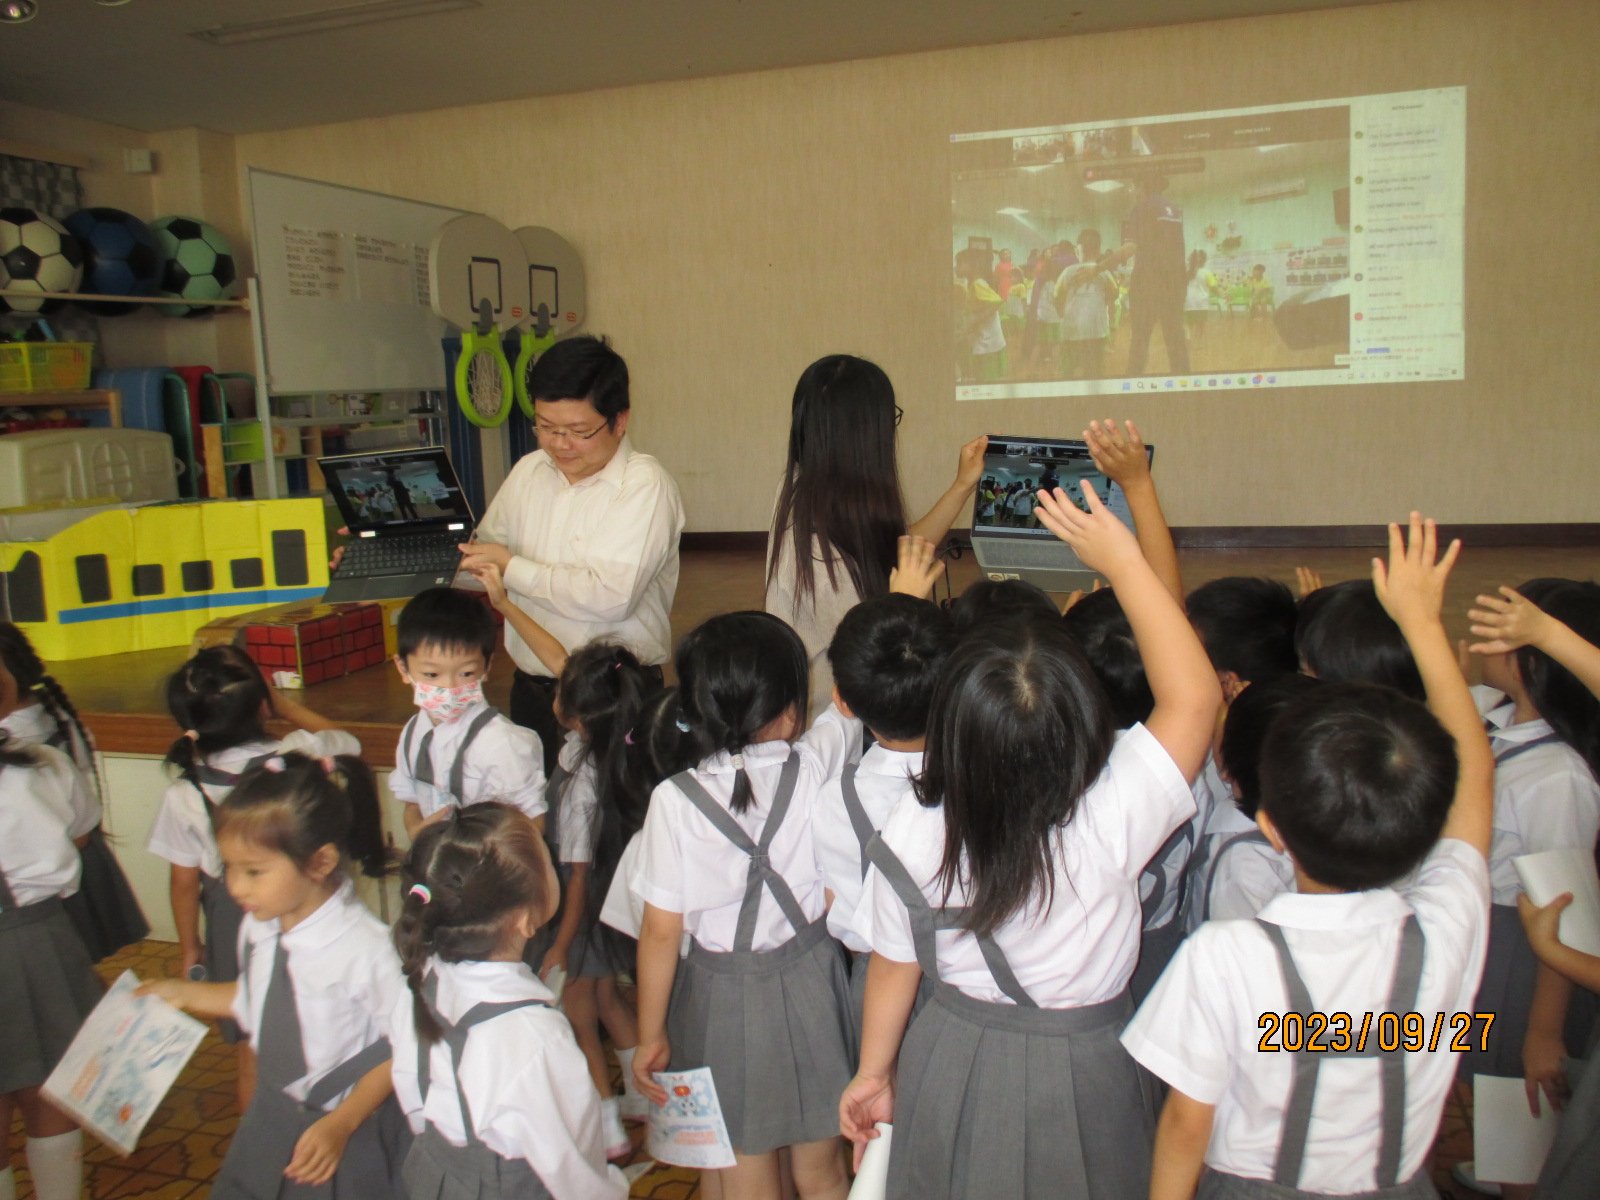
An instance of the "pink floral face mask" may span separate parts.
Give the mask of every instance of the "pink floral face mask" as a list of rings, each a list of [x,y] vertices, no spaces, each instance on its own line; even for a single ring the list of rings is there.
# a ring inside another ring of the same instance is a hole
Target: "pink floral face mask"
[[[414,704],[430,717],[437,726],[451,724],[483,699],[482,680],[476,680],[454,687],[447,687],[413,682]]]

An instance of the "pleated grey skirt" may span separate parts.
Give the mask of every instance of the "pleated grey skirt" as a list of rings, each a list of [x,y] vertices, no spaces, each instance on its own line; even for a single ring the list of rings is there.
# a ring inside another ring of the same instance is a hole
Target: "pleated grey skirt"
[[[1563,1112],[1556,1139],[1539,1175],[1532,1200],[1592,1200],[1600,1190],[1600,1031],[1588,1047],[1587,1059],[1581,1068],[1568,1063],[1572,1093]]]
[[[1515,906],[1493,904],[1490,909],[1489,935],[1484,970],[1474,1005],[1474,1012],[1491,1012],[1497,1014],[1480,1051],[1478,1038],[1472,1038],[1474,1049],[1461,1053],[1457,1076],[1469,1084],[1475,1074],[1512,1078],[1523,1077],[1522,1046],[1528,1025],[1538,964]]]
[[[1195,1200],[1437,1200],[1438,1194],[1425,1169],[1410,1180],[1390,1188],[1343,1194],[1335,1198],[1327,1195],[1279,1185],[1269,1181],[1250,1179],[1207,1169],[1202,1174]]]
[[[579,930],[570,947],[567,960],[569,978],[601,978],[634,972],[637,942],[616,931],[603,931],[595,924]]]
[[[506,1159],[482,1144],[455,1147],[430,1125],[413,1142],[404,1164],[403,1178],[407,1200],[553,1200],[552,1195],[527,1161]]]
[[[695,945],[679,964],[668,1009],[668,1029],[674,1070],[710,1067],[733,1147],[742,1154],[755,1155],[786,1146],[837,1137],[839,1096],[855,1072],[850,1049],[855,1039],[842,947],[827,934],[824,920],[817,920],[783,946],[772,951],[713,953]]]
[[[84,942],[92,962],[98,962],[125,947],[143,939],[149,934],[149,926],[127,879],[109,846],[102,830],[97,826],[89,835],[80,855],[82,868],[79,891],[65,900],[67,911]]]
[[[0,1095],[41,1085],[55,1067],[85,1018],[104,993],[82,941],[59,899],[55,898],[0,913]]]
[[[350,1136],[333,1180],[317,1187],[293,1183],[283,1176],[299,1137],[324,1113],[310,1112],[276,1088],[258,1084],[250,1105],[244,1112],[210,1193],[211,1200],[405,1200],[401,1174],[413,1139],[408,1124],[392,1095]]]
[[[947,985],[939,985],[908,1030],[899,1059],[888,1186],[890,1200],[1082,1200],[1146,1200],[1155,1123],[1155,1105],[1149,1078],[1117,1040],[1133,1009],[1128,996],[1078,1010],[1031,1009],[976,1000]]]

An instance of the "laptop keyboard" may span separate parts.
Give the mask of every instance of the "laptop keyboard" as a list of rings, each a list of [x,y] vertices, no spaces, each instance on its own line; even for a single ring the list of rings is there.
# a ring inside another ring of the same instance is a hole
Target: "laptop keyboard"
[[[357,540],[348,544],[337,574],[340,578],[418,573],[454,571],[460,559],[459,544],[466,538],[460,530],[438,533],[418,534]]]
[[[997,539],[986,546],[986,558],[991,568],[1003,569],[1017,567],[1067,569],[1081,569],[1079,564],[1065,550],[1062,544],[1054,540],[1036,545],[1007,539],[1002,546]]]

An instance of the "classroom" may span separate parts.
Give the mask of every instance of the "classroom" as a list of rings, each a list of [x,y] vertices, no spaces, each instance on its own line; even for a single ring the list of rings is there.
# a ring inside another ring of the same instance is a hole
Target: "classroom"
[[[52,681],[68,695],[85,737],[67,730],[63,749],[80,760],[101,813],[102,849],[131,888],[149,934],[96,962],[98,982],[109,986],[123,970],[177,982],[226,890],[207,866],[183,910],[174,880],[186,866],[153,849],[165,796],[191,776],[172,756],[194,727],[174,724],[173,684],[200,645],[252,647],[276,624],[289,646],[280,668],[269,656],[251,654],[283,701],[259,733],[275,744],[296,725],[310,738],[225,768],[282,775],[287,751],[303,749],[314,763],[351,754],[373,777],[382,839],[403,856],[442,811],[426,745],[452,679],[423,678],[429,634],[409,643],[398,617],[404,598],[374,599],[382,631],[363,633],[362,617],[313,610],[342,564],[330,574],[322,554],[346,541],[338,529],[420,518],[453,532],[464,512],[482,549],[465,546],[461,581],[488,601],[495,631],[474,702],[505,715],[484,734],[529,755],[532,773],[497,796],[544,822],[543,799],[521,802],[568,777],[569,753],[594,768],[576,735],[557,723],[556,682],[593,636],[631,648],[620,672],[641,672],[625,732],[644,728],[643,696],[681,680],[691,632],[745,609],[784,615],[803,659],[798,711],[816,722],[788,733],[802,764],[829,763],[819,795],[836,796],[845,759],[882,753],[883,729],[827,722],[848,676],[828,657],[835,630],[862,597],[890,590],[891,551],[884,550],[884,521],[944,548],[942,577],[923,593],[948,600],[1001,581],[977,534],[1006,544],[1076,546],[1056,525],[1093,524],[1082,478],[1117,487],[1115,513],[1165,584],[1167,559],[1150,551],[1140,498],[1153,478],[1182,596],[1218,580],[1269,577],[1309,596],[1366,579],[1389,552],[1388,525],[1415,510],[1438,521],[1440,554],[1453,537],[1464,543],[1440,603],[1434,605],[1453,655],[1457,641],[1493,639],[1476,626],[1487,594],[1531,580],[1594,581],[1600,560],[1600,375],[1591,293],[1600,280],[1600,244],[1582,233],[1600,219],[1600,162],[1587,150],[1600,138],[1600,7],[1574,0],[1024,0],[995,10],[905,0],[853,6],[841,0],[801,13],[766,1],[688,0],[681,7],[600,2],[576,13],[499,0],[381,0],[384,17],[357,12],[369,6],[300,2],[297,12],[341,15],[283,35],[273,24],[294,18],[275,4],[156,0],[12,0],[0,5],[0,210],[104,208],[141,220],[181,213],[225,238],[235,271],[227,303],[189,319],[163,319],[149,304],[122,316],[94,315],[80,304],[49,314],[52,339],[88,344],[96,375],[88,414],[58,397],[62,417],[83,416],[109,443],[141,426],[130,373],[159,370],[186,379],[194,424],[168,444],[126,442],[180,465],[177,492],[119,493],[127,504],[94,490],[60,501],[0,486],[0,596],[8,630],[24,625]],[[381,325],[273,325],[272,299],[248,290],[268,274],[279,238],[317,237],[314,216],[278,218],[281,195],[390,204],[419,222],[481,213],[506,230],[553,230],[581,259],[581,337],[604,336],[612,355],[581,368],[594,373],[624,362],[620,411],[580,391],[518,396],[503,424],[479,428],[458,403],[451,373],[463,343],[430,309],[424,233],[385,285],[417,293],[391,356]],[[1419,201],[1424,220],[1444,222],[1441,245],[1418,253],[1415,280],[1442,264],[1447,314],[1427,310],[1426,296],[1395,302],[1436,356],[1362,361],[1379,326],[1362,256],[1362,224],[1377,226],[1360,181],[1362,98],[1459,97],[1462,171],[1442,213]],[[248,1061],[209,1018],[223,1011],[191,1009],[209,1023],[177,1085],[156,1106],[131,1154],[89,1131],[81,1140],[81,1190],[36,1191],[28,1144],[68,1135],[34,1121],[28,1102],[0,1109],[11,1116],[9,1159],[0,1161],[0,1196],[201,1197],[218,1182],[249,1089]],[[801,392],[825,388],[823,366],[871,396],[890,424],[875,462],[899,488],[898,513],[851,516],[851,544],[876,537],[882,569],[851,566],[841,586],[798,565],[788,534],[805,501],[795,433],[801,428]],[[772,1179],[652,1161],[644,1123],[630,1118],[622,1181],[603,1157],[560,1183],[506,1195],[705,1197],[842,1196],[830,1160],[838,1130],[761,1145]],[[582,991],[591,1033],[561,1042],[593,1111],[576,1137],[616,1149],[610,1126],[594,1132],[628,1101],[643,1100],[611,1017],[625,1008],[641,1047],[651,1045],[652,988],[620,968]],[[571,486],[604,475],[635,507],[627,531],[562,527],[577,552],[629,559],[620,601],[608,583],[570,607],[528,546],[553,535],[519,512],[559,512],[568,521],[554,466]],[[1427,1157],[1407,1193],[1465,1200],[1480,1193],[1545,1199],[1600,1194],[1600,1163],[1583,1158],[1563,1189],[1473,1178],[1475,1093],[1469,1081],[1450,1085],[1440,1128],[1426,1148],[1405,1138],[1406,1160]],[[1142,205],[1178,212],[1191,284],[1181,359],[1158,324],[1145,356],[1139,304],[1153,304],[1134,245]],[[1038,310],[1039,291],[1063,305],[1080,283],[1060,263],[1106,259],[1092,276],[1105,290],[1088,366],[1053,335],[1047,343]],[[280,388],[262,370],[306,349],[305,362],[437,365],[436,382],[362,386],[358,366],[326,388]],[[1054,1193],[990,1146],[945,1172],[951,1195],[1079,1195],[1070,1181]],[[1517,919],[1518,876],[1488,853],[1491,916],[1483,938],[1520,938],[1525,992],[1564,972],[1540,956]],[[429,879],[357,879],[350,919],[391,925],[436,903]],[[871,985],[850,974],[883,957],[876,938],[841,936],[846,980],[868,994],[846,1023],[847,1079],[871,1057],[862,1013]],[[51,402],[0,373],[0,475],[25,475],[5,443]],[[667,837],[640,812],[644,847],[617,891],[655,916],[664,896],[650,838]],[[1099,542],[1073,561],[1080,576],[1021,576],[1043,584],[1057,610],[1094,575],[1136,592],[1143,575],[1094,569]],[[1350,320],[1335,340],[1297,335],[1294,306],[1352,295]],[[756,907],[765,921],[787,921],[796,901],[820,930],[826,857],[819,833],[816,894],[795,885],[787,903],[774,891]],[[887,871],[868,874],[868,838],[861,840],[854,934],[894,899]],[[755,733],[741,746],[700,746],[767,804]],[[1154,1065],[1156,1033],[1110,1039],[1141,1079],[1187,1091]],[[1574,738],[1575,788],[1600,820],[1600,783],[1584,772],[1583,738],[1600,748],[1600,720]],[[0,369],[7,347],[39,335],[0,293]],[[1422,677],[1414,691],[1453,736],[1456,729],[1437,707],[1427,657],[1409,640]],[[103,621],[53,608],[74,587],[86,613],[94,602],[127,601]],[[1193,1194],[1149,1174],[1148,1154],[1129,1196]],[[1149,898],[1167,844],[1144,866],[1145,944],[1162,894]],[[1568,1033],[1593,1015],[1588,975],[1576,977]],[[1059,478],[1072,481],[1063,518],[1030,492]],[[1014,278],[1030,280],[1009,311],[993,270],[1004,253]],[[7,655],[0,704],[41,685],[29,683]],[[890,1166],[888,1191],[853,1195],[922,1195],[902,1165]],[[942,988],[985,970],[974,940]],[[1013,458],[984,460],[984,442],[996,436],[1027,444]],[[331,638],[339,665],[312,669],[311,638]],[[375,454],[340,473],[318,469],[318,455]],[[1518,695],[1464,650],[1470,680]],[[1590,677],[1562,653],[1540,651],[1574,686]],[[552,823],[540,826],[564,876],[572,865]],[[1216,666],[1225,707],[1248,677]],[[206,482],[201,425],[221,427]],[[720,1083],[729,1116],[755,1090]],[[71,528],[49,515],[63,504],[91,505]],[[699,800],[674,793],[680,824],[694,825]],[[561,938],[565,906],[529,938]],[[1135,977],[1136,1001],[1178,986]],[[1004,1183],[953,1182],[961,1170],[992,1170]],[[445,456],[387,461],[413,447],[443,445]],[[206,779],[198,819],[209,838],[214,802]],[[726,637],[759,645],[773,631],[752,625]],[[1588,1072],[1584,1093],[1600,1112],[1600,1071]],[[721,927],[678,926],[687,947]],[[1016,998],[996,971],[989,1006]],[[1172,1136],[1150,1102],[1148,1139]],[[1089,1152],[1052,1170],[1100,1170]],[[210,604],[204,624],[173,585]],[[9,911],[23,911],[0,891],[0,950]],[[1148,671],[1159,715],[1165,672]],[[453,1147],[454,1113],[432,1130]],[[542,483],[524,465],[544,446]],[[1271,109],[1248,137],[1239,118]],[[1007,949],[1031,989],[1033,964]],[[1205,168],[1183,166],[1206,138]],[[1308,566],[1333,587],[1295,580]],[[1503,836],[1498,768],[1494,836]],[[1089,597],[1081,621],[1109,605]],[[0,853],[0,886],[16,865]],[[1045,1000],[1045,1012],[1089,1003]],[[892,842],[887,824],[873,821],[881,843]],[[952,662],[976,643],[953,641]],[[348,487],[351,510],[328,493]]]

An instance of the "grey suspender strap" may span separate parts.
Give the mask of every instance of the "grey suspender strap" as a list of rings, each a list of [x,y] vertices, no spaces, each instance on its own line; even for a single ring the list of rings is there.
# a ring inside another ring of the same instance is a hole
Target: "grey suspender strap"
[[[546,803],[546,817],[544,829],[545,842],[555,851],[559,851],[560,839],[561,809],[564,803],[566,786],[572,775],[562,766],[558,760],[547,777],[545,793]]]
[[[730,811],[717,802],[690,772],[680,773],[671,780],[711,824],[749,857],[746,889],[737,923],[734,950],[739,953],[752,950],[762,888],[766,886],[796,935],[810,923],[788,884],[771,865],[768,852],[790,806],[797,781],[800,762],[798,754],[792,751],[783,766],[776,792],[758,843],[740,826]]]
[[[304,1105],[321,1111],[337,1096],[355,1086],[365,1075],[391,1058],[392,1051],[387,1038],[380,1038],[328,1071],[309,1088]]]
[[[858,764],[852,763],[845,768],[840,778],[842,796],[848,817],[860,848],[860,863],[861,879],[865,879],[869,865],[868,846],[876,833],[861,800],[855,781]]]
[[[1151,894],[1141,902],[1141,922],[1146,927],[1160,907],[1167,889],[1165,864],[1180,842],[1191,848],[1194,840],[1194,821],[1192,817],[1174,830],[1150,859],[1142,874],[1150,874],[1153,879]],[[1181,887],[1185,871],[1179,871],[1179,882]],[[1181,907],[1181,893],[1179,903]]]
[[[1232,835],[1221,842],[1207,862],[1204,889],[1201,896],[1201,921],[1210,920],[1213,891],[1217,869],[1227,852],[1237,845],[1247,843],[1271,845],[1266,836],[1258,829],[1252,829]]]
[[[448,794],[459,802],[463,794],[466,756],[468,750],[484,727],[499,714],[493,707],[486,707],[470,723],[455,753],[448,780]],[[430,754],[435,731],[431,724],[420,740],[413,758],[410,747],[415,725],[422,718],[419,713],[409,721],[403,735],[406,746],[406,757],[412,768],[413,778],[426,785],[438,787]]]
[[[936,982],[940,981],[935,936],[938,931],[964,930],[967,908],[944,906],[936,908],[930,904],[901,861],[883,841],[881,835],[875,835],[868,846],[870,860],[906,907],[911,924],[914,950],[924,975]],[[993,938],[975,936],[980,951],[1000,990],[1020,1007],[1038,1008],[1021,984]]]
[[[1494,754],[1494,760],[1497,766],[1505,763],[1533,749],[1557,742],[1561,740],[1553,732],[1524,742],[1511,743],[1505,750]],[[1491,731],[1491,739],[1495,732]]]
[[[1375,1037],[1369,1046],[1341,1051],[1303,1050],[1294,1054],[1293,1076],[1274,1173],[1274,1182],[1282,1187],[1297,1188],[1304,1158],[1319,1072],[1328,1055],[1379,1058],[1381,1075],[1380,1141],[1376,1178],[1377,1189],[1393,1187],[1397,1182],[1404,1137],[1406,1084],[1404,1048],[1400,1045],[1386,1052],[1377,1046]],[[1401,1015],[1415,1010],[1425,951],[1425,938],[1414,913],[1409,915],[1402,927],[1392,984],[1385,1012]],[[1295,964],[1281,927],[1258,918],[1257,923],[1267,934],[1277,954],[1289,999],[1288,1011],[1307,1014],[1318,1010]]]
[[[504,1014],[530,1007],[550,1007],[545,1001],[533,998],[501,1002],[481,1002],[470,1009],[455,1023],[447,1022],[437,1009],[438,978],[430,973],[424,980],[423,999],[430,1013],[443,1031],[443,1039],[450,1053],[455,1085],[465,1136],[469,1145],[480,1145],[481,1141],[476,1133],[467,1100],[459,1078],[461,1059],[468,1036],[474,1027]],[[418,1037],[418,1054],[417,1075],[419,1094],[425,1103],[431,1081],[430,1046]]]

